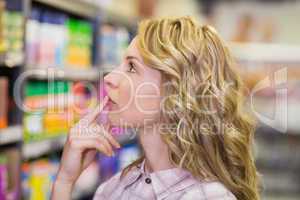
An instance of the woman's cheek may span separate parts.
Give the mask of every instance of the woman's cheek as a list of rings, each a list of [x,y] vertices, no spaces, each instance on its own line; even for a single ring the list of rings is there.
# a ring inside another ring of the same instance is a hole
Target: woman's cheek
[[[141,123],[138,121],[140,117],[139,113],[136,108],[134,100],[134,96],[132,92],[130,92],[130,89],[126,88],[122,88],[122,93],[119,93],[119,101],[118,108],[112,111],[110,115],[111,122],[113,125],[122,126],[133,126],[137,123]]]
[[[144,96],[146,97],[137,98],[136,101],[136,108],[141,114],[142,115],[146,117],[148,116],[152,116],[158,113],[160,109],[159,106],[160,106],[159,99],[155,96]]]
[[[156,122],[159,117],[159,102],[156,98],[152,98],[148,96],[149,97],[138,98],[134,98],[130,101],[128,101],[128,103],[122,105],[121,111],[117,113],[114,118],[120,126],[128,126],[139,127],[152,122]]]
[[[142,126],[156,121],[159,119],[160,105],[160,95],[158,89],[154,86],[158,84],[152,84],[145,83],[145,81],[141,82],[133,79],[131,83],[127,81],[122,83],[119,89],[119,98],[120,102],[118,111],[111,117],[116,125],[123,126],[135,126],[133,127]]]

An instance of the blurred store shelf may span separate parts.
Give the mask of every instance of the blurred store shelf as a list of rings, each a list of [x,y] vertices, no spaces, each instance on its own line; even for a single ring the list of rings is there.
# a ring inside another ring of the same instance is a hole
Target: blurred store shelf
[[[3,145],[20,141],[22,140],[22,126],[20,125],[14,125],[16,126],[11,126],[4,129],[0,129],[0,145]]]
[[[293,194],[298,194],[299,192],[299,177],[296,170],[293,172],[289,170],[284,171],[282,170],[279,171],[274,169],[263,169],[258,171],[262,174],[262,182],[264,186],[264,193],[267,194],[272,194],[276,193],[288,196],[288,195]]]
[[[125,26],[126,27],[132,30],[134,30],[138,27],[137,26],[139,19],[136,17],[129,17],[125,15],[121,14],[123,13],[118,13],[113,10],[106,8],[100,8],[100,13],[104,13],[103,16],[102,15],[104,21],[107,22],[117,25]]]
[[[265,62],[269,62],[273,63],[280,62],[288,62],[286,63],[300,62],[300,46],[298,45],[277,44],[257,43],[237,43],[233,42],[229,44],[236,58],[243,61],[260,62],[264,61]]]
[[[283,196],[285,195],[266,195],[268,196],[263,196],[265,197],[261,199],[268,200],[299,200],[299,196],[287,195]]]
[[[289,99],[286,111],[281,110],[277,110],[279,105],[280,104],[276,105],[276,99],[272,98],[261,97],[257,96],[253,96],[251,104],[253,106],[252,111],[256,113],[256,116],[260,115],[259,117],[263,116],[268,117],[273,120],[273,116],[272,114],[276,111],[280,113],[275,113],[279,116],[285,116],[287,117],[282,117],[277,119],[276,123],[285,124],[286,126],[286,130],[281,134],[284,135],[299,135],[300,137],[300,124],[297,116],[300,110],[300,106],[297,99],[294,100],[293,97],[289,97]],[[261,126],[271,129],[272,127],[261,121]],[[300,53],[299,56],[300,58]]]
[[[50,153],[53,152],[61,150],[66,142],[67,136],[62,136],[51,139],[47,139],[39,141],[32,142],[26,143],[23,146],[23,158],[26,160],[36,158]],[[117,141],[122,145],[130,143],[135,141],[136,139],[136,135],[130,134],[130,135],[126,133],[119,136],[116,136]]]
[[[91,18],[96,17],[99,13],[99,9],[96,5],[84,0],[33,0],[33,2],[36,2],[40,3],[56,8],[72,13],[78,15]]]
[[[135,30],[136,26],[137,26],[138,18],[136,17],[130,17],[119,12],[117,12],[113,9],[108,8],[100,6],[99,3],[93,3],[93,1],[81,0],[32,0],[33,2],[37,2],[46,5],[71,13],[78,15],[83,17],[94,18],[100,15],[105,22],[109,22],[114,24],[121,25],[125,26],[131,29]]]
[[[4,53],[5,54],[0,54],[0,65],[5,67],[12,68],[18,66],[20,66],[24,64],[24,55],[18,55],[14,54]]]
[[[1,52],[3,53],[0,53],[0,63],[1,65],[5,65],[5,53]]]
[[[33,142],[23,144],[23,158],[26,160],[39,157],[40,156],[53,152],[57,151],[62,149],[65,143],[67,136],[64,135],[56,138]]]
[[[56,79],[69,80],[83,80],[96,81],[98,80],[100,76],[100,72],[98,68],[96,67],[92,67],[88,69],[68,68],[43,68],[41,67],[37,68],[33,68],[27,67],[26,72],[26,77],[31,78],[33,78],[43,80],[47,80],[51,79],[56,80]]]

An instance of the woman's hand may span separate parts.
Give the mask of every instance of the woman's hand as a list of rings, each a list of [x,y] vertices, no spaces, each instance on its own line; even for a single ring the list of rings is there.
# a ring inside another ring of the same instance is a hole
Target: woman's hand
[[[55,184],[61,186],[70,186],[70,190],[71,190],[78,177],[79,177],[83,170],[87,168],[92,162],[95,158],[96,152],[98,151],[108,156],[114,155],[113,146],[120,149],[120,145],[113,137],[109,132],[110,125],[108,124],[104,125],[95,123],[95,120],[101,112],[108,101],[108,97],[105,97],[103,101],[99,104],[95,110],[88,114],[70,129],[64,148],[59,170]],[[53,193],[55,193],[55,185],[54,189]]]

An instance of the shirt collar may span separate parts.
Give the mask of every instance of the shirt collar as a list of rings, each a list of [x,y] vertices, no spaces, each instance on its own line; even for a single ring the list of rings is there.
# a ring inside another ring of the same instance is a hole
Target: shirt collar
[[[132,184],[136,181],[142,176],[150,177],[151,179],[151,183],[153,187],[157,199],[160,199],[172,193],[177,191],[182,190],[198,182],[197,181],[197,180],[193,178],[193,177],[190,172],[179,167],[167,169],[149,173],[145,171],[145,159],[139,164],[138,164],[132,172],[129,172],[130,174],[126,181],[125,186],[126,187]]]

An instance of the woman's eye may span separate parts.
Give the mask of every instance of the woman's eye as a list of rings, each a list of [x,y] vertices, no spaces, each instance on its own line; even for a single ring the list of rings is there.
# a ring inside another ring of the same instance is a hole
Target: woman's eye
[[[128,72],[133,73],[137,72],[136,71],[136,70],[133,63],[130,62],[129,64],[129,68]]]

